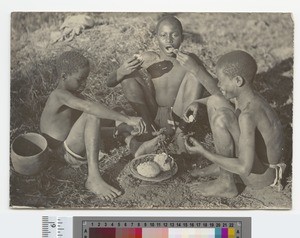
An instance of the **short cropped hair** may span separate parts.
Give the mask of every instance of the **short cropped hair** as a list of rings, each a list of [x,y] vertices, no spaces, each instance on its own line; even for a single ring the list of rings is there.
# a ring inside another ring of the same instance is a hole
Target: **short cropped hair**
[[[245,80],[251,83],[252,82],[257,71],[257,64],[254,58],[248,53],[244,51],[240,50],[236,50],[231,52],[224,55],[218,60],[217,64],[217,68],[222,69],[223,73],[232,78],[239,76],[243,77]]]
[[[73,73],[82,68],[89,67],[89,62],[87,58],[86,58],[81,54],[75,51],[68,51],[61,54],[56,61],[56,66],[58,75],[61,76],[63,73],[68,75]]]
[[[181,22],[175,17],[171,15],[167,15],[167,16],[162,17],[158,22],[156,26],[156,33],[158,33],[159,26],[164,22],[169,22],[174,24],[177,25],[181,33],[182,34],[183,34],[183,30]]]

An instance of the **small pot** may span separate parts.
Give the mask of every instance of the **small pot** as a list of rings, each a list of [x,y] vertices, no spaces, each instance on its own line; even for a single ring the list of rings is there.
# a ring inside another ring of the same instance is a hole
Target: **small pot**
[[[47,141],[42,135],[35,133],[29,133],[20,135],[13,140],[11,147],[11,158],[13,166],[16,172],[25,175],[34,175],[38,173],[44,169],[47,165],[48,159],[48,154]]]

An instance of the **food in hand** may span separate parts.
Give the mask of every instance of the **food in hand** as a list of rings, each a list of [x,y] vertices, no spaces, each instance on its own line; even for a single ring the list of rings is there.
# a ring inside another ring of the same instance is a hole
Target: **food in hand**
[[[189,123],[193,122],[195,118],[194,117],[193,115],[190,115],[188,118]]]
[[[174,49],[173,47],[172,52],[177,55],[179,51],[178,49]]]
[[[154,162],[156,162],[159,166],[162,171],[167,171],[171,170],[174,164],[174,160],[165,153],[161,153],[163,154],[159,154],[154,157]]]
[[[142,61],[143,61],[143,59],[141,55],[142,54],[135,54],[133,55],[137,60]]]
[[[144,162],[138,165],[136,169],[139,174],[145,177],[150,178],[156,177],[161,171],[161,170],[158,164],[152,161],[146,161],[148,162]]]

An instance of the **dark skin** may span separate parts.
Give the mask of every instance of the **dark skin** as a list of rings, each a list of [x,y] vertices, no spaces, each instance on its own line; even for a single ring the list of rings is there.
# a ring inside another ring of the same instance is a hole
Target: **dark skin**
[[[49,96],[42,114],[40,123],[41,131],[48,134],[59,141],[64,141],[69,133],[74,123],[78,117],[78,111],[83,112],[97,116],[98,118],[102,118],[121,121],[137,128],[137,132],[140,133],[144,130],[144,124],[140,117],[130,117],[111,110],[100,104],[84,100],[76,96],[76,92],[80,92],[84,88],[89,69],[83,69],[70,75],[64,75],[57,88]]]
[[[270,168],[265,164],[276,164],[280,162],[282,156],[283,146],[283,135],[282,126],[275,112],[265,100],[255,91],[254,91],[250,82],[239,76],[232,78],[223,73],[223,69],[217,67],[218,85],[224,97],[219,97],[219,99],[213,101],[213,113],[209,112],[211,125],[212,127],[218,124],[212,123],[216,114],[222,110],[223,114],[223,121],[228,117],[228,127],[221,133],[215,133],[214,138],[217,149],[220,153],[215,154],[207,150],[203,145],[193,138],[189,138],[185,143],[188,152],[192,154],[201,154],[215,164],[203,173],[209,172],[214,173],[219,169],[220,174],[227,174],[227,178],[232,174],[238,174],[246,185],[255,188],[261,188],[269,185],[274,181],[275,175],[275,170]],[[229,179],[217,180],[207,184],[197,183],[191,186],[191,191],[207,196],[220,196],[222,193],[229,197],[236,195],[236,188],[233,180]],[[183,119],[187,120],[187,113],[196,113],[197,109],[197,105],[200,101],[195,101],[187,110]],[[236,99],[236,111],[227,100]],[[201,102],[208,103],[210,99]],[[213,132],[218,129],[212,128]]]
[[[136,57],[132,57],[123,63],[119,69],[112,75],[108,81],[108,86],[114,86],[121,82],[123,87],[124,93],[132,106],[145,121],[149,132],[153,130],[151,125],[158,129],[154,121],[156,115],[157,107],[173,107],[173,112],[180,117],[188,105],[194,100],[202,95],[204,86],[211,94],[219,93],[216,80],[209,74],[201,64],[199,59],[191,54],[183,52],[179,50],[181,44],[183,40],[183,36],[178,23],[167,18],[159,24],[157,28],[157,34],[156,38],[159,44],[160,52],[154,57],[148,57],[147,54],[153,54],[153,52],[145,52],[145,60]],[[141,67],[146,68],[150,74],[153,85],[153,96],[149,95],[137,79],[139,75],[137,71]]]
[[[111,199],[120,195],[121,192],[104,181],[101,176],[98,167],[98,161],[100,133],[100,118],[122,121],[135,128],[134,134],[141,134],[145,132],[145,125],[142,119],[138,117],[130,117],[109,109],[99,103],[91,102],[80,98],[76,95],[85,87],[85,83],[89,73],[89,67],[77,69],[79,70],[70,74],[64,74],[60,75],[60,80],[58,86],[50,95],[47,101],[41,116],[40,125],[41,132],[46,134],[55,139],[62,142],[64,141],[73,152],[79,155],[86,155],[88,166],[88,177],[85,185],[88,190],[96,194],[102,199]],[[81,116],[78,112],[82,112]]]

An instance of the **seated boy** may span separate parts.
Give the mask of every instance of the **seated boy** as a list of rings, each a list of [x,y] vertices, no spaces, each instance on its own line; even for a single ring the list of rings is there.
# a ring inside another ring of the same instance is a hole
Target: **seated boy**
[[[88,163],[88,176],[85,185],[87,189],[96,194],[103,199],[110,199],[122,194],[119,190],[106,183],[101,176],[98,169],[99,140],[102,135],[100,131],[101,123],[100,118],[122,121],[135,128],[136,133],[140,133],[144,132],[145,126],[141,118],[135,117],[130,117],[111,110],[100,104],[84,100],[77,96],[84,88],[90,70],[89,65],[89,61],[82,55],[74,51],[63,52],[57,61],[57,68],[59,80],[57,88],[51,93],[47,101],[41,116],[40,126],[41,131],[46,138],[50,148],[54,151],[63,150],[65,160],[74,166],[79,166],[84,163]]]
[[[158,54],[154,52],[146,52],[138,56],[132,57],[123,63],[117,71],[110,76],[107,85],[111,87],[121,83],[125,95],[128,100],[138,115],[142,117],[145,122],[151,139],[151,132],[160,128],[166,128],[166,134],[174,136],[175,131],[175,124],[179,124],[184,111],[188,105],[196,99],[200,98],[203,92],[203,86],[212,94],[218,92],[217,83],[204,68],[197,56],[190,54],[185,54],[179,51],[183,38],[183,31],[181,23],[178,19],[172,16],[166,16],[159,21],[156,27],[157,39],[160,50]],[[191,61],[196,69],[196,75],[186,69]],[[176,133],[178,136],[181,131],[178,127]],[[182,139],[181,148],[185,150]],[[200,66],[202,70],[197,70]]]
[[[204,196],[235,197],[238,193],[233,174],[239,175],[245,185],[256,189],[260,189],[270,185],[276,185],[281,186],[280,181],[285,164],[281,163],[283,151],[283,133],[282,126],[275,112],[271,107],[253,88],[252,82],[255,76],[257,69],[257,65],[253,57],[243,51],[234,51],[221,57],[217,63],[216,70],[219,83],[218,84],[223,95],[213,95],[206,99],[197,100],[187,108],[184,118],[187,122],[187,114],[194,113],[198,110],[198,103],[206,103],[211,128],[213,135],[215,147],[217,154],[212,153],[203,147],[198,141],[191,137],[186,139],[185,144],[188,152],[194,154],[200,154],[214,163],[211,166],[194,171],[194,176],[205,176],[214,175],[218,172],[219,176],[217,179],[204,183],[199,182],[192,184],[190,188],[192,192]],[[228,100],[235,100],[234,107]]]

